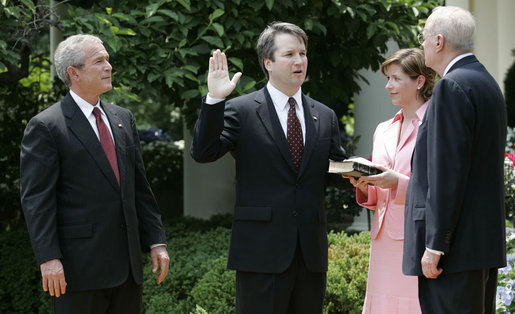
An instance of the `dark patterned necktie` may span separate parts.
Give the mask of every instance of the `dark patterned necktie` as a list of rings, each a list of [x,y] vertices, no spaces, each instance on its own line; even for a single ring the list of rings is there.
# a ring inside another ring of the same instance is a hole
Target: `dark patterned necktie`
[[[93,108],[93,113],[95,117],[100,139],[101,145],[115,174],[118,184],[120,184],[118,165],[117,160],[116,153],[113,140],[111,135],[108,129],[101,116],[101,113],[98,107]]]
[[[303,152],[303,138],[301,126],[298,118],[296,114],[296,102],[294,98],[290,97],[288,100],[290,107],[288,112],[287,125],[287,139],[289,146],[290,152],[292,156],[293,162],[297,171],[298,171],[300,166]]]

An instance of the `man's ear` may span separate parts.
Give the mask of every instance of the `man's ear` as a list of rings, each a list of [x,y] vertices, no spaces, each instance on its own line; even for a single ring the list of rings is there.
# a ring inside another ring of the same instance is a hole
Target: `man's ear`
[[[435,47],[436,51],[442,51],[445,45],[445,37],[443,35],[439,34],[435,36],[437,37],[436,38]]]
[[[263,60],[265,68],[267,71],[271,71],[271,64],[273,61],[268,58],[264,58],[264,62]]]
[[[78,79],[78,72],[77,68],[76,68],[72,66],[68,66],[67,68],[67,72],[69,77],[72,82]]]

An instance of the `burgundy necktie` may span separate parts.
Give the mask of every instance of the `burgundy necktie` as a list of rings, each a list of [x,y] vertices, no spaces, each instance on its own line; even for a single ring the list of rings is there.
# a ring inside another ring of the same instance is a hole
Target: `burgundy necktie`
[[[111,135],[108,129],[101,116],[101,113],[98,107],[93,108],[93,113],[96,119],[96,122],[102,147],[107,157],[116,177],[118,184],[120,184],[118,165],[114,143]]]
[[[296,102],[294,98],[290,97],[288,100],[290,107],[288,112],[287,125],[287,139],[289,146],[290,152],[292,156],[293,162],[298,172],[300,166],[303,152],[303,138],[301,126],[298,118],[296,114]]]

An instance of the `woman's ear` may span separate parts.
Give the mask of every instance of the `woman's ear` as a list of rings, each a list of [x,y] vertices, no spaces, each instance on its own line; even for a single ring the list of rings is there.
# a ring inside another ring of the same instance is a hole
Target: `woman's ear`
[[[422,89],[425,83],[426,79],[424,75],[419,75],[417,78],[417,90],[418,90]]]

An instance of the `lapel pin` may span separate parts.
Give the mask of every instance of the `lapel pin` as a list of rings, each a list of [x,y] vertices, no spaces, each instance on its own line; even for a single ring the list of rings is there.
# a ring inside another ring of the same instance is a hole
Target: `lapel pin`
[[[313,116],[314,121],[317,121],[319,119],[315,116]]]
[[[120,128],[122,128],[122,124],[119,123],[118,126]]]

